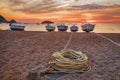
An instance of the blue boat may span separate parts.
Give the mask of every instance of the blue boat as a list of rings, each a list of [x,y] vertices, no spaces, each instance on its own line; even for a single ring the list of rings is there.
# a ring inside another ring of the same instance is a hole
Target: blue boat
[[[9,25],[11,30],[22,30],[20,31],[24,30],[25,26],[23,26],[19,24],[14,23],[10,23],[10,25]]]
[[[73,33],[74,32],[78,31],[78,26],[73,25],[73,26],[70,27],[70,29]]]
[[[69,27],[63,24],[61,24],[57,26],[58,30],[61,31],[66,31],[68,28]]]
[[[86,23],[88,24],[84,24],[81,26],[83,31],[89,32],[94,30],[95,25],[93,24]]]

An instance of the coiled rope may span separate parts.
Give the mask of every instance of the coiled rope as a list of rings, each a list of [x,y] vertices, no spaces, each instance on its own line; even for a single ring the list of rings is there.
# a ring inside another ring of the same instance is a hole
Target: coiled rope
[[[88,57],[84,54],[82,52],[78,52],[73,50],[63,50],[59,52],[54,52],[54,55],[53,53],[52,58],[50,62],[49,61],[49,65],[48,69],[49,73],[60,72],[69,73],[80,72],[84,72],[90,70],[90,66],[88,61]]]

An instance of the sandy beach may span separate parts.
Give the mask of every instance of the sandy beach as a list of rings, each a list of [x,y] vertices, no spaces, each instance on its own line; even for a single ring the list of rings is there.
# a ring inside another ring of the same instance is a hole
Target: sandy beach
[[[52,32],[32,31],[16,31],[4,30],[0,30],[0,80],[26,80],[26,78],[28,75],[29,70],[34,69],[38,69],[38,80],[120,80],[120,33],[92,33],[87,33],[81,32],[77,33],[65,32]],[[87,72],[83,73],[74,73],[66,74],[60,77],[56,78],[50,78],[46,76],[40,76],[40,71],[46,67],[48,63],[51,58],[51,56],[53,53],[54,52],[62,50],[66,44],[71,34],[73,34],[72,38],[68,46],[67,45],[67,49],[72,49],[77,51],[81,51],[88,56],[90,62],[91,68],[91,70]]]

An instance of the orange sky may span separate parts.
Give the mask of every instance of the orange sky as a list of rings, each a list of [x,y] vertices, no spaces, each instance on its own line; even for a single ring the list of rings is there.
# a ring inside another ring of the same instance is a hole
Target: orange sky
[[[120,0],[112,0],[114,1],[108,0],[1,0],[0,7],[0,15],[4,16],[7,20],[15,19],[16,21],[21,22],[40,22],[44,20],[49,20],[57,22],[120,22]]]

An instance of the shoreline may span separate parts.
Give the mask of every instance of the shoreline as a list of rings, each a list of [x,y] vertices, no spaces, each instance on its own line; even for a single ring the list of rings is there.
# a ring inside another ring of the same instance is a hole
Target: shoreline
[[[98,33],[120,33],[120,26],[119,28],[120,24],[120,23],[107,23],[103,24],[105,23],[99,23],[101,24],[96,24],[94,29],[93,32]],[[39,24],[41,25],[33,24],[24,24],[25,28],[25,31],[46,31],[47,33],[46,27],[45,29],[45,25]],[[0,29],[3,30],[10,30],[9,25],[10,24],[0,24]],[[68,23],[70,24],[67,23],[65,24],[69,27],[68,28],[67,32],[72,32],[70,30],[70,26],[74,25],[74,23]],[[81,25],[81,23],[75,25],[79,27],[78,33],[79,32],[83,32],[81,28],[82,23]],[[57,23],[53,23],[55,24],[50,24],[55,27],[56,27],[55,32],[59,31],[58,30],[56,26],[57,26]]]

